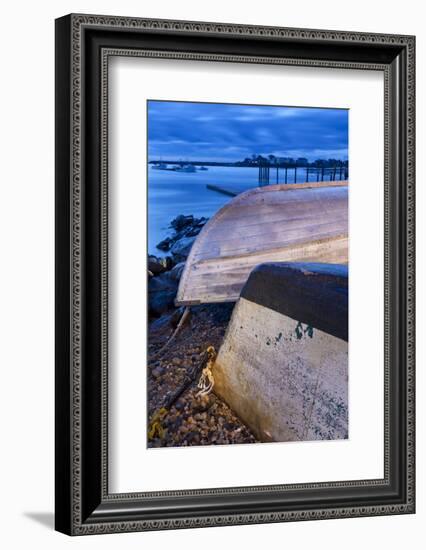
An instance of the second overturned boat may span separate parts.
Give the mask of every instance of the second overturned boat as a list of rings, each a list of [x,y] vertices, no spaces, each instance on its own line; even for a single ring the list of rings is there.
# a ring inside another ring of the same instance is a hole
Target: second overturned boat
[[[236,301],[250,273],[255,266],[267,262],[320,262],[343,264],[348,262],[348,182],[334,182],[273,185],[251,189],[238,195],[218,211],[204,227],[191,248],[181,279],[176,300],[177,305]]]

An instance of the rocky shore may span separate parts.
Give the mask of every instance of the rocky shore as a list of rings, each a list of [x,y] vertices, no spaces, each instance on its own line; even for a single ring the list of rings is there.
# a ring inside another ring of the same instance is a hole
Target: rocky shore
[[[166,256],[160,258],[153,255],[148,255],[148,291],[149,313],[150,318],[155,318],[160,316],[174,307],[174,302],[180,278],[182,274],[185,263],[196,237],[208,220],[208,218],[195,218],[191,215],[180,215],[171,221],[170,228],[173,232],[171,236],[158,243],[157,248],[162,251],[170,253]]]
[[[158,243],[157,248],[170,254],[161,258],[152,255],[148,257],[148,301],[149,305],[148,346],[148,446],[153,447],[248,443],[256,442],[255,437],[227,405],[212,393],[206,396],[198,396],[197,385],[205,359],[207,347],[212,346],[217,351],[220,346],[233,309],[233,304],[214,304],[194,306],[186,310],[182,307],[176,308],[174,302],[180,278],[193,242],[208,219],[180,215],[171,222],[172,235]]]

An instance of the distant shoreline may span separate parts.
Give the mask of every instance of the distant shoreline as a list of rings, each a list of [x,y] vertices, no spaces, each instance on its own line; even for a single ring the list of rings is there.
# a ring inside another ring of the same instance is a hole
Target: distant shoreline
[[[180,161],[172,160],[152,160],[147,163],[152,165],[159,164],[164,164],[179,165],[186,164],[184,165],[203,166],[212,166],[235,167],[240,167],[242,166],[253,167],[253,165],[241,165],[234,163],[236,162],[230,163],[221,162],[207,161],[203,162],[197,161],[184,161],[178,160]]]
[[[309,162],[304,159],[293,160],[291,159],[278,161],[260,157],[252,160],[248,159],[230,162],[206,161],[171,160],[163,159],[150,160],[147,164],[156,165],[160,164],[167,165],[181,165],[204,166],[229,167],[241,167],[256,168],[263,166],[274,168],[288,168],[292,169],[297,168],[305,168],[321,170],[323,167],[324,169],[337,168],[348,169],[349,165],[347,160],[335,159],[320,159],[313,162]]]

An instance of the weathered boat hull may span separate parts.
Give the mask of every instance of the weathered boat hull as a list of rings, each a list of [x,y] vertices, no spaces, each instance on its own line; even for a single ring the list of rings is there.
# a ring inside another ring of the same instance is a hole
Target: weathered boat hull
[[[213,368],[214,390],[251,429],[260,441],[301,441],[346,439],[348,434],[348,278],[346,266],[315,264],[264,264],[253,270],[234,309],[224,340]]]
[[[236,301],[250,273],[255,266],[267,262],[322,262],[340,264],[348,262],[348,181],[284,185],[273,185],[249,190],[231,200],[210,219],[194,243],[181,278],[176,300],[176,305],[185,305]]]

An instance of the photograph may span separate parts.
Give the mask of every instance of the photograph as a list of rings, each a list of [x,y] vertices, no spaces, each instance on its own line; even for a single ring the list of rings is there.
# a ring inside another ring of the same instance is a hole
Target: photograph
[[[383,20],[383,6],[340,11],[313,3],[309,10],[233,9],[229,1],[220,23],[219,11],[203,18],[204,4],[155,6],[156,12],[133,15],[73,13],[58,7],[55,21],[55,200],[43,197],[55,213],[55,430],[51,430],[52,407],[29,380],[35,376],[45,390],[52,386],[30,359],[28,377],[21,369],[5,369],[18,375],[27,400],[49,404],[46,415],[52,443],[44,445],[51,452],[54,436],[55,462],[41,454],[37,471],[55,472],[55,530],[71,536],[122,534],[124,545],[132,532],[190,530],[196,538],[203,528],[271,524],[270,529],[285,529],[292,542],[329,546],[332,539],[356,547],[359,522],[384,540],[384,547],[400,547],[416,512],[415,374],[416,31],[420,31],[420,19],[401,12]],[[10,185],[26,215],[13,216],[14,234],[38,239],[25,259],[24,275],[40,254],[38,231],[24,232],[21,223],[30,210],[51,232],[52,225],[34,206],[34,195],[40,196],[40,185],[34,185],[34,162],[14,162],[9,180],[26,181],[29,200],[23,200],[22,185]],[[53,65],[51,32],[34,17],[47,40],[41,65]],[[14,341],[11,358],[34,345]],[[24,505],[25,525],[36,516],[38,508]],[[53,139],[52,124],[29,124]],[[197,538],[197,546],[218,546],[210,537]],[[11,71],[26,87],[28,71]],[[47,141],[31,136],[29,152]],[[8,316],[21,327],[28,315]],[[32,441],[22,438],[25,456]],[[42,284],[53,287],[42,269]],[[4,270],[18,280],[15,269]],[[21,413],[24,424],[33,416]],[[7,285],[15,310],[17,301]],[[45,240],[52,255],[52,238]],[[46,311],[46,303],[33,311]]]
[[[306,106],[215,103],[148,99],[147,104],[147,283],[148,287],[147,448],[257,443],[344,440],[350,438],[348,396],[349,380],[348,357],[349,237],[348,230],[349,176],[349,109]]]

